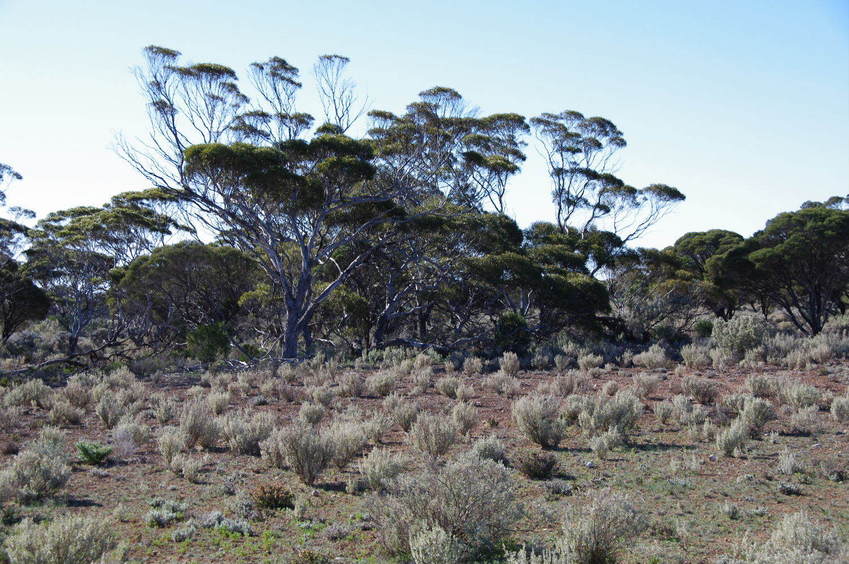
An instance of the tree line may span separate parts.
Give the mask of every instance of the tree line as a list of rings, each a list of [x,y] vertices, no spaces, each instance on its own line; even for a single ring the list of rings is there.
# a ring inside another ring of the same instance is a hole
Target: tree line
[[[353,356],[390,345],[495,355],[507,350],[525,354],[562,333],[638,343],[684,339],[696,320],[707,315],[728,319],[741,308],[783,315],[800,333],[816,334],[831,315],[845,312],[849,297],[849,217],[847,198],[837,197],[776,216],[750,238],[723,229],[687,234],[666,250],[634,248],[634,242],[685,197],[677,188],[660,183],[636,189],[615,174],[619,151],[627,145],[622,133],[610,120],[569,111],[526,117],[513,113],[481,115],[450,87],[425,90],[401,113],[368,111],[347,73],[348,58],[336,55],[321,56],[312,71],[323,114],[319,120],[299,110],[300,70],[278,57],[250,65],[246,82],[247,96],[235,70],[213,63],[182,65],[178,51],[150,45],[137,74],[146,103],[150,129],[142,138],[119,138],[119,154],[147,180],[146,190],[118,194],[102,207],[85,206],[50,213],[29,228],[20,222],[26,211],[14,207],[0,225],[0,323],[7,356],[22,348],[14,341],[34,323],[48,318],[63,334],[49,362],[80,363],[168,351],[209,361],[233,353],[247,360],[302,357],[324,350]],[[530,144],[543,155],[549,175],[554,222],[539,221],[522,230],[506,213],[505,198],[520,172]],[[22,180],[12,167],[0,164],[1,185]],[[353,135],[355,124],[366,119],[370,127],[362,136]]]

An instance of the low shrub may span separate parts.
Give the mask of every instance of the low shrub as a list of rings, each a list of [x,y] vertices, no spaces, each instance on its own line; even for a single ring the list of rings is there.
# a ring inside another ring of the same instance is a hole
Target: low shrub
[[[273,466],[280,468],[288,465],[306,485],[313,485],[318,478],[331,462],[334,452],[333,445],[326,437],[317,433],[310,427],[299,425],[295,425],[272,432],[268,439],[259,444],[262,457]]]
[[[114,529],[110,523],[100,518],[66,515],[46,523],[37,524],[28,518],[14,528],[4,542],[4,547],[10,562],[17,564],[87,564],[100,561],[102,557],[116,546],[117,542]]]
[[[460,382],[458,378],[454,376],[445,376],[437,380],[435,387],[439,393],[449,398],[454,399],[456,398],[456,392]]]
[[[559,402],[552,396],[531,395],[521,398],[514,403],[512,409],[512,415],[517,427],[525,437],[544,448],[554,448],[559,444],[565,434],[565,427],[559,416]]]
[[[727,428],[718,433],[715,440],[717,448],[727,457],[735,456],[744,450],[746,442],[749,437],[751,432],[749,427],[745,422],[738,418]]]
[[[371,451],[359,464],[359,471],[362,476],[363,489],[367,489],[378,492],[382,491],[387,487],[391,480],[403,472],[408,464],[407,460],[401,455],[382,448],[378,448]]]
[[[102,445],[96,442],[79,441],[75,445],[80,461],[85,464],[96,465],[102,464],[108,457],[112,451],[111,447],[106,445]]]
[[[219,440],[220,429],[207,402],[197,399],[185,404],[180,417],[180,429],[184,436],[186,448],[192,449],[197,445],[207,449],[215,446]]]
[[[453,422],[442,416],[430,414],[425,414],[418,417],[409,434],[411,444],[418,450],[434,458],[446,454],[456,440],[457,429]]]
[[[479,417],[477,409],[470,404],[463,402],[457,402],[451,410],[451,419],[458,433],[462,436],[468,435],[474,427],[478,421]]]
[[[719,394],[719,386],[713,381],[691,375],[683,378],[682,383],[682,390],[688,395],[692,397],[700,404],[707,405],[714,403]]]
[[[520,362],[518,356],[513,352],[508,352],[503,353],[503,354],[499,361],[499,366],[502,373],[510,377],[515,377],[518,375],[520,368]]]
[[[671,362],[667,355],[665,350],[658,344],[654,344],[647,350],[641,353],[635,355],[632,359],[633,364],[636,366],[648,369],[664,368],[669,366]]]
[[[253,487],[249,492],[249,496],[255,505],[260,508],[273,510],[286,508],[290,509],[294,509],[295,496],[291,491],[283,485],[277,482],[262,482]]]
[[[489,460],[500,463],[504,463],[507,461],[505,445],[494,434],[477,440],[472,446],[471,451],[472,454],[482,459]]]
[[[558,465],[556,457],[550,452],[539,451],[530,449],[526,449],[516,452],[511,458],[512,466],[518,470],[527,477],[534,480],[547,480],[551,478],[556,470]]]
[[[275,419],[271,413],[265,412],[252,412],[245,410],[238,414],[230,414],[222,417],[219,426],[230,450],[238,454],[253,455],[259,456],[260,452],[259,444],[270,435],[274,427]]]
[[[837,396],[833,398],[830,408],[831,415],[834,420],[842,423],[849,422],[849,395],[844,396]]]

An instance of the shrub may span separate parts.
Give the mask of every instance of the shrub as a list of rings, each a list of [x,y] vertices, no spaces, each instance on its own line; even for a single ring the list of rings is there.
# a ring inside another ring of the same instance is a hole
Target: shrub
[[[427,366],[414,371],[412,375],[412,392],[417,395],[426,393],[432,384],[433,376],[433,367]],[[451,365],[453,370],[453,365],[449,362],[446,365]]]
[[[14,457],[9,467],[0,473],[0,492],[7,492],[20,501],[40,500],[54,495],[65,486],[71,475],[71,469],[67,462],[67,456],[64,452],[64,434],[53,428],[43,428],[37,439]]]
[[[719,393],[719,388],[717,384],[709,380],[690,375],[683,378],[682,383],[682,388],[684,392],[695,399],[699,403],[706,405],[714,403]]]
[[[378,396],[387,396],[395,387],[397,378],[394,372],[386,370],[384,371],[377,372],[367,377],[365,385],[371,395]]]
[[[804,435],[810,435],[818,432],[820,428],[817,417],[818,410],[817,406],[811,406],[797,410],[791,417],[790,423],[792,431],[797,434]]]
[[[624,542],[639,534],[646,526],[639,511],[635,507],[628,497],[608,489],[590,493],[579,503],[574,503],[566,515],[562,535],[553,548],[544,550],[540,554],[530,555],[524,550],[508,556],[507,564],[599,564],[614,563],[618,561],[618,554]]]
[[[453,399],[456,398],[456,392],[460,382],[458,378],[453,376],[445,376],[436,381],[436,388],[439,393]]]
[[[105,461],[112,451],[111,447],[94,442],[79,441],[75,444],[80,461],[86,464],[95,465],[99,465]]]
[[[464,383],[460,383],[457,387],[455,392],[455,396],[457,400],[461,402],[465,402],[469,400],[473,397],[475,392],[473,387],[469,385]]]
[[[792,475],[797,472],[801,472],[804,470],[804,466],[798,456],[787,448],[786,448],[780,453],[777,466],[778,472],[785,475]]]
[[[670,361],[666,354],[665,350],[658,344],[654,344],[647,350],[641,353],[634,355],[632,361],[635,366],[651,369],[664,368],[670,365]]]
[[[83,375],[75,375],[69,379],[63,391],[64,396],[70,404],[79,409],[85,410],[92,403],[92,396],[90,388],[92,387],[91,380]]]
[[[471,453],[479,458],[496,462],[503,463],[507,461],[505,446],[496,436],[492,435],[477,440],[472,446]]]
[[[172,461],[172,471],[180,475],[191,483],[199,483],[201,471],[206,461],[203,459],[191,457],[192,456],[177,455]]]
[[[465,558],[477,562],[478,556],[494,549],[523,514],[517,502],[517,485],[506,468],[494,462],[467,457],[448,462],[444,467],[429,467],[413,475],[401,475],[390,483],[389,495],[372,497],[369,511],[374,515],[381,540],[390,552],[400,554],[411,553],[410,540],[422,524],[432,527],[438,526],[464,546]]]
[[[179,403],[174,399],[168,398],[158,394],[153,396],[152,401],[153,415],[157,422],[162,425],[167,424],[175,418],[178,412]]]
[[[768,422],[776,418],[772,405],[769,401],[758,398],[746,398],[743,409],[740,413],[739,418],[749,429],[750,438],[759,438],[764,425]]]
[[[46,385],[39,379],[31,379],[17,386],[5,394],[3,401],[6,406],[15,406],[26,407],[35,406],[45,410],[51,405],[53,393],[52,389]]]
[[[109,551],[116,546],[114,528],[106,521],[98,518],[67,515],[44,524],[36,524],[30,519],[25,520],[13,529],[12,533],[5,541],[5,549],[10,562],[17,564],[87,564],[98,561]]]
[[[84,416],[84,411],[72,405],[67,399],[55,401],[48,415],[48,418],[51,424],[58,425],[62,424],[69,425],[76,425],[80,424]]]
[[[685,366],[689,368],[696,369],[706,368],[712,364],[712,361],[707,347],[691,344],[689,344],[682,347],[681,351],[681,355]]]
[[[159,498],[154,498],[148,503],[152,509],[145,515],[145,521],[149,527],[161,528],[169,525],[173,522],[183,519],[187,508],[185,503]]]
[[[484,386],[488,389],[500,395],[514,396],[518,394],[521,386],[517,379],[506,375],[501,372],[497,372],[486,376],[484,380]]]
[[[220,427],[230,450],[238,454],[255,455],[260,455],[259,443],[269,437],[274,426],[275,420],[272,414],[267,412],[251,413],[246,410],[239,414],[230,414],[222,418]]]
[[[388,431],[393,423],[392,419],[387,415],[382,413],[378,413],[373,416],[362,423],[362,428],[369,440],[377,444],[385,433]]]
[[[513,352],[508,351],[503,354],[499,361],[499,366],[502,373],[510,377],[516,377],[520,369],[520,362],[518,356]]]
[[[663,423],[666,424],[673,414],[675,409],[672,403],[668,401],[664,401],[657,403],[654,407],[654,412],[658,419]]]
[[[611,380],[606,382],[602,387],[602,394],[608,396],[614,396],[619,389],[619,384],[615,381]]]
[[[404,399],[394,394],[387,397],[382,406],[390,413],[393,423],[399,425],[406,433],[410,428],[415,421],[420,411],[418,404]]]
[[[778,388],[777,381],[773,378],[755,375],[751,375],[746,379],[745,388],[752,396],[759,398],[771,398],[777,396],[778,392]]]
[[[749,562],[759,564],[797,563],[819,563],[844,562],[849,560],[849,551],[843,539],[834,531],[828,531],[811,519],[805,511],[785,515],[775,529],[768,540],[763,543],[755,543],[748,537],[742,542],[738,551],[739,558],[730,562]]]
[[[728,321],[718,318],[713,322],[712,339],[717,348],[728,355],[732,361],[738,361],[744,358],[747,352],[762,346],[768,334],[769,325],[761,315],[737,313]]]
[[[512,416],[518,428],[528,439],[544,448],[552,448],[557,446],[563,438],[565,430],[564,425],[558,415],[559,405],[557,399],[552,396],[533,395],[521,398],[514,403],[512,409]]]
[[[439,564],[461,562],[465,560],[468,550],[458,539],[438,526],[433,526],[411,533],[410,544],[410,552],[415,564]]]
[[[313,426],[317,426],[325,416],[327,411],[325,407],[320,404],[309,402],[304,402],[299,409],[298,418],[301,423]]]
[[[662,379],[656,375],[640,373],[634,377],[634,387],[636,394],[640,399],[644,399],[650,396]]]
[[[170,468],[174,457],[183,449],[185,441],[185,437],[179,429],[169,426],[161,429],[157,437],[157,443],[159,451],[164,461],[166,466]]]
[[[601,367],[604,363],[604,360],[602,356],[593,354],[586,354],[578,357],[577,362],[579,367],[582,371],[587,372],[592,369]]]
[[[608,431],[602,434],[592,437],[589,442],[590,449],[598,456],[598,458],[603,460],[612,449],[624,443],[624,438],[621,432],[615,427],[611,427]]]
[[[95,411],[97,415],[107,429],[112,429],[125,414],[126,410],[123,404],[113,395],[111,391],[105,391],[98,402]]]
[[[180,417],[180,429],[185,439],[185,446],[190,449],[197,445],[207,449],[214,447],[218,441],[220,430],[207,403],[201,400],[197,399],[185,404]]]
[[[442,416],[429,414],[425,414],[418,417],[409,434],[411,444],[418,450],[434,458],[445,454],[456,441],[457,430],[453,422],[447,420]]]
[[[478,357],[470,357],[466,358],[463,364],[463,371],[466,376],[475,376],[481,374],[483,369],[483,361]]]
[[[594,401],[586,404],[578,417],[578,423],[585,432],[592,436],[606,432],[611,429],[616,429],[625,441],[627,435],[636,425],[637,421],[643,410],[643,405],[634,393],[629,390],[624,390],[616,393],[614,397],[610,398],[600,395],[596,397]]]
[[[558,465],[556,457],[550,452],[539,451],[528,449],[518,451],[511,459],[512,466],[518,470],[528,478],[536,480],[547,480],[552,477]]]
[[[797,410],[818,404],[821,397],[819,390],[813,386],[799,382],[785,383],[781,386],[780,396],[782,401]]]
[[[552,380],[543,385],[540,391],[547,394],[565,398],[578,392],[586,380],[586,377],[577,371],[572,370],[567,372],[562,375],[555,376]]]
[[[214,415],[221,415],[226,410],[231,400],[231,394],[227,391],[211,391],[207,397],[207,402]]]
[[[735,419],[729,427],[719,432],[716,437],[716,446],[726,457],[734,456],[738,453],[744,450],[746,441],[750,435],[750,430],[747,424],[740,419]]]
[[[313,485],[317,479],[330,463],[334,453],[333,446],[327,438],[317,433],[310,427],[299,425],[294,425],[273,432],[270,437],[260,444],[261,456],[275,467],[282,468],[284,461],[306,485]]]
[[[458,433],[463,436],[467,435],[474,427],[478,420],[479,415],[475,407],[470,404],[463,402],[459,402],[451,409],[451,419]]]
[[[849,395],[841,397],[834,397],[831,404],[830,411],[832,418],[841,423],[849,422]]]
[[[257,485],[249,491],[249,497],[257,507],[268,509],[281,509],[283,508],[294,509],[295,496],[290,490],[281,484],[276,482],[264,482]]]
[[[368,440],[363,430],[361,425],[346,421],[334,421],[332,425],[326,430],[326,436],[332,447],[332,463],[340,470],[344,469],[352,459],[358,455],[366,445]]]
[[[386,488],[390,481],[404,471],[407,464],[406,459],[401,456],[386,449],[373,449],[359,464],[359,470],[362,475],[364,488],[374,491],[382,491]]]
[[[203,517],[200,522],[202,528],[216,529],[225,531],[229,533],[238,534],[244,536],[253,536],[255,533],[247,521],[240,519],[233,519],[225,518],[221,512],[213,511]]]

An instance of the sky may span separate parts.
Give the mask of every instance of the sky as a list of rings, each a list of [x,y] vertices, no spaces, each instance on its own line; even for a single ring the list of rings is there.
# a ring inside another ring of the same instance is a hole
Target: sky
[[[661,182],[679,188],[688,198],[637,243],[642,246],[665,247],[687,232],[723,227],[749,236],[777,213],[798,208],[802,202],[849,192],[849,0],[761,1],[757,0],[534,1],[268,1],[0,1],[0,161],[12,166],[25,177],[8,188],[9,203],[31,208],[39,214],[79,205],[99,205],[121,191],[146,188],[144,181],[113,151],[115,136],[145,134],[144,103],[131,69],[142,62],[141,49],[150,43],[181,50],[185,62],[217,62],[243,73],[250,63],[278,55],[301,69],[305,83],[299,109],[320,114],[310,77],[312,65],[320,54],[335,53],[350,57],[350,73],[374,108],[399,112],[423,90],[436,85],[452,87],[482,113],[514,112],[529,116],[569,109],[610,119],[624,132],[628,145],[619,158],[618,175],[635,187]],[[553,217],[549,182],[540,156],[530,147],[525,170],[513,182],[507,199],[509,214],[523,226]]]

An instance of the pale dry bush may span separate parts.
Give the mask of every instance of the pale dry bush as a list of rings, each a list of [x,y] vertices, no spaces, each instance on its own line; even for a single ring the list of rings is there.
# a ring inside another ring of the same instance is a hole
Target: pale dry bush
[[[118,422],[127,412],[123,403],[119,402],[117,397],[110,391],[106,390],[101,396],[95,408],[95,412],[100,419],[106,429],[112,429]]]
[[[730,426],[720,431],[716,436],[716,446],[726,457],[736,456],[745,451],[746,444],[751,432],[749,426],[739,418],[734,420]]]
[[[93,377],[83,374],[71,376],[68,381],[65,388],[61,391],[70,404],[77,408],[85,410],[92,402],[93,398],[91,390],[95,384]]]
[[[769,325],[763,316],[738,312],[728,321],[718,318],[714,320],[711,338],[716,348],[729,356],[734,363],[743,359],[748,351],[753,350],[763,345],[769,333]]]
[[[573,394],[579,393],[581,389],[585,387],[587,380],[586,376],[578,371],[574,370],[569,370],[563,374],[555,376],[552,380],[546,383],[541,389],[544,393],[560,397],[565,398]]]
[[[779,457],[777,467],[778,472],[785,475],[792,475],[795,473],[804,471],[804,465],[797,454],[786,448],[779,454]]]
[[[420,409],[417,403],[407,400],[396,394],[392,394],[385,399],[383,403],[383,407],[390,415],[394,424],[399,425],[406,433],[410,429],[418,416]]]
[[[348,421],[334,420],[324,433],[332,448],[332,462],[339,470],[343,470],[365,447],[368,443],[368,439],[361,425]]]
[[[591,437],[589,441],[589,448],[597,455],[599,459],[605,459],[609,451],[625,443],[622,433],[616,427],[612,427],[606,432]]]
[[[304,402],[301,406],[298,413],[298,418],[302,423],[314,426],[318,425],[326,415],[327,411],[323,405],[310,402]]]
[[[7,407],[0,407],[0,428],[7,429],[11,429],[17,426],[21,422],[22,408],[15,406],[9,406]]]
[[[768,422],[775,419],[776,417],[772,404],[767,400],[759,398],[746,398],[741,412],[739,418],[749,429],[749,434],[751,438],[759,438],[763,428]]]
[[[15,527],[5,541],[4,545],[9,561],[18,564],[88,564],[98,561],[116,546],[116,538],[112,524],[100,518],[71,515],[66,515],[46,523],[38,524],[28,518]]]
[[[336,395],[335,391],[330,386],[325,385],[323,386],[309,387],[306,391],[309,398],[315,403],[323,405],[326,409],[331,409]]]
[[[439,564],[461,562],[466,559],[468,550],[457,538],[437,525],[429,527],[425,526],[416,531],[412,531],[410,535],[410,552],[415,564]]]
[[[647,350],[641,353],[634,355],[632,362],[636,366],[648,369],[655,369],[668,367],[671,363],[671,361],[668,357],[665,350],[659,344],[654,344]]]
[[[682,347],[681,354],[684,365],[692,369],[700,369],[709,367],[712,363],[712,361],[709,348],[693,344],[689,344]]]
[[[633,538],[645,529],[647,524],[643,515],[629,497],[608,489],[588,493],[582,500],[571,505],[565,516],[562,534],[553,548],[534,553],[523,550],[508,556],[507,564],[602,564],[618,562],[618,554],[625,543]]]
[[[59,400],[55,400],[48,414],[48,419],[52,425],[79,425],[85,414],[83,410],[72,405],[68,400],[63,398]]]
[[[493,435],[478,439],[472,446],[470,453],[479,458],[503,464],[507,462],[506,448],[502,441]]]
[[[508,376],[501,372],[496,372],[485,377],[483,382],[484,387],[499,395],[504,395],[510,397],[518,395],[521,387],[520,382],[515,378]]]
[[[611,398],[599,395],[593,401],[586,404],[578,417],[578,424],[585,433],[592,437],[614,429],[623,437],[622,441],[627,441],[627,435],[636,425],[637,421],[643,410],[643,405],[635,394],[629,390],[623,390],[618,392]]]
[[[199,398],[185,403],[180,418],[180,429],[184,436],[186,448],[191,449],[198,445],[206,449],[214,447],[218,441],[220,434],[220,429],[207,403]]]
[[[207,402],[211,410],[214,415],[221,415],[226,410],[230,403],[231,399],[230,391],[211,391],[207,396]]]
[[[411,445],[421,452],[435,458],[445,454],[456,441],[457,429],[453,422],[442,416],[430,414],[424,414],[419,416],[409,432],[409,437]]]
[[[463,457],[447,463],[444,467],[432,466],[411,475],[404,473],[389,484],[388,495],[374,496],[370,499],[369,510],[375,517],[378,533],[383,544],[393,554],[409,554],[411,537],[424,527],[439,527],[455,538],[463,553],[462,559],[474,561],[479,554],[492,550],[509,534],[522,514],[518,499],[518,486],[508,470],[500,464],[471,457]]]
[[[809,435],[818,433],[821,429],[819,421],[817,417],[818,408],[815,404],[814,405],[799,409],[791,416],[790,423],[791,429],[793,433],[804,435]]]
[[[204,465],[208,462],[208,458],[199,458],[181,454],[177,454],[173,459],[171,465],[171,470],[176,474],[180,475],[190,483],[199,483],[201,471]]]
[[[816,564],[829,564],[849,561],[849,548],[846,543],[836,531],[828,530],[812,519],[807,512],[802,511],[793,514],[785,515],[776,527],[768,540],[762,543],[757,543],[747,536],[741,541],[736,556],[721,558],[718,562],[724,564],[740,564],[744,563],[761,564],[786,564],[793,563]]]
[[[456,399],[456,392],[460,382],[459,378],[452,376],[444,376],[437,381],[435,386],[438,392],[443,395],[452,399]]]
[[[833,398],[830,408],[830,412],[833,419],[841,423],[849,422],[849,395],[837,396]]]
[[[177,400],[169,397],[162,393],[158,393],[151,397],[151,405],[154,417],[158,423],[163,425],[169,423],[176,417],[179,410],[179,404]]]
[[[477,357],[469,357],[464,360],[463,365],[463,373],[468,377],[476,376],[482,373],[483,369],[483,362],[481,358]]]
[[[593,369],[599,368],[604,365],[604,360],[602,356],[593,354],[585,354],[578,357],[577,361],[579,369],[585,372],[589,372]]]
[[[518,375],[520,368],[520,362],[518,356],[513,352],[503,352],[502,356],[499,360],[499,365],[501,372],[510,377],[515,377]]]
[[[519,431],[528,439],[544,448],[554,448],[559,444],[565,433],[565,426],[559,415],[559,401],[553,396],[532,395],[521,398],[512,404],[512,417]]]
[[[675,411],[675,409],[672,403],[665,400],[654,405],[654,412],[657,417],[661,422],[665,425],[672,416]]]
[[[779,396],[782,402],[797,410],[818,404],[821,398],[821,393],[814,386],[795,381],[784,379],[780,386],[780,392]]]
[[[356,372],[346,372],[338,378],[338,382],[339,392],[341,396],[354,398],[362,396],[365,390],[365,384],[362,378]]]
[[[139,447],[149,441],[150,431],[149,427],[130,418],[126,418],[121,420],[112,431],[112,444],[114,456],[119,459],[125,459],[135,454]]]
[[[471,385],[464,383],[460,383],[457,387],[455,391],[455,398],[459,401],[464,402],[469,400],[474,397],[474,389]]]
[[[184,447],[185,442],[185,438],[182,433],[178,428],[172,426],[162,427],[157,436],[157,445],[166,467],[171,467],[172,462],[176,455],[180,453]]]
[[[365,384],[370,395],[377,396],[387,396],[394,388],[397,381],[397,377],[395,372],[390,370],[384,370],[372,374],[367,377]]]
[[[745,382],[745,388],[752,396],[766,399],[776,397],[778,394],[778,383],[774,378],[756,375],[750,375]]]
[[[53,394],[53,390],[38,379],[31,379],[13,388],[3,396],[4,405],[8,406],[29,407],[37,407],[43,409],[48,409],[52,402]]]
[[[301,425],[292,425],[272,432],[271,436],[260,444],[261,457],[274,467],[281,468],[287,466],[307,485],[312,486],[318,478],[331,462],[334,452],[333,446],[326,436],[315,432],[313,428]]]
[[[604,383],[601,390],[602,394],[606,396],[614,396],[619,389],[619,384],[615,381],[611,380]]]
[[[682,379],[682,390],[688,395],[692,397],[698,402],[704,405],[709,405],[714,403],[719,394],[719,386],[713,381],[690,375]]]
[[[458,433],[462,436],[469,434],[479,419],[479,415],[476,408],[470,404],[463,402],[459,402],[451,409],[451,419]]]
[[[11,464],[0,473],[0,498],[9,496],[23,502],[38,500],[53,496],[63,488],[71,476],[71,469],[68,456],[65,450],[65,434],[57,429],[50,427],[44,427],[38,437],[12,459]]]
[[[644,399],[648,398],[655,390],[661,381],[659,376],[652,374],[640,373],[633,378],[634,391],[639,398]]]
[[[412,374],[412,392],[417,395],[426,393],[432,384],[433,378],[433,369],[429,365],[415,370]]]
[[[269,436],[274,428],[275,418],[270,412],[252,412],[248,410],[244,410],[239,413],[226,415],[219,419],[219,426],[229,449],[236,454],[259,455],[260,451],[259,444]]]
[[[391,480],[403,472],[410,462],[401,454],[392,452],[384,448],[376,448],[369,453],[366,457],[361,460],[358,466],[359,471],[362,476],[362,489],[366,489],[374,491],[383,491],[387,486]]]
[[[389,431],[393,423],[392,419],[389,415],[382,413],[376,413],[371,417],[363,421],[362,426],[365,433],[369,440],[376,444],[378,444],[385,433]]]

